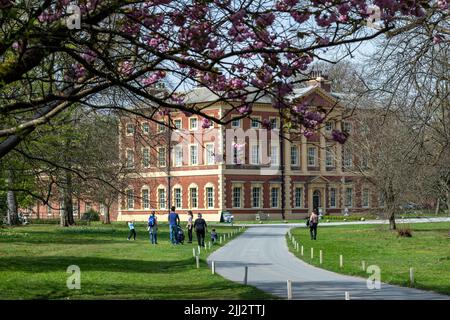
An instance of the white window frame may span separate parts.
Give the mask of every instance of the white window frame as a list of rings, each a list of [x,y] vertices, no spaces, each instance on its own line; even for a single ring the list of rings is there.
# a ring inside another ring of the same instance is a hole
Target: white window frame
[[[294,208],[303,208],[303,203],[304,203],[303,199],[304,195],[304,187],[301,185],[296,185],[294,188]],[[299,189],[300,189],[300,194],[298,198],[297,191]],[[300,205],[298,205],[298,200],[299,198]]]
[[[214,165],[215,163],[215,156],[214,143],[206,143],[205,146],[205,164],[210,165]],[[208,147],[212,147],[212,151],[211,154],[208,150]]]
[[[231,128],[239,128],[241,127],[242,119],[238,118],[240,119],[237,118],[233,118],[231,122]],[[237,121],[238,123],[238,125],[237,126],[232,122]]]
[[[126,136],[133,136],[135,133],[135,127],[133,123],[126,123]],[[131,124],[132,130],[131,134],[128,129]]]
[[[134,209],[134,189],[130,188],[129,187],[126,191],[126,209],[129,210]],[[130,194],[131,196],[131,202],[130,199]]]
[[[353,156],[351,150],[348,148],[344,148],[343,153],[343,165],[345,168],[349,168],[353,166]]]
[[[190,204],[189,202],[190,209],[198,209],[198,200],[199,202],[198,187],[196,186],[190,186],[189,189],[189,194]],[[195,197],[196,198],[192,197],[192,190],[195,190]],[[193,201],[195,199],[195,205],[194,207]]]
[[[361,200],[361,204],[363,208],[370,208],[370,189],[368,188],[363,188],[362,191]],[[367,200],[367,203],[365,203],[365,200]],[[367,199],[366,197],[367,195]]]
[[[236,185],[232,186],[232,207],[235,208],[242,208],[242,203],[243,187],[240,185]],[[239,192],[239,196],[240,197],[236,198],[235,190],[240,190]],[[239,199],[239,203],[237,207],[235,200],[238,199]]]
[[[250,144],[250,164],[253,165],[260,165],[261,163],[261,149],[259,143],[255,142],[251,143]],[[254,149],[256,146],[257,154],[257,159],[255,159]]]
[[[142,196],[142,209],[145,210],[149,210],[150,208],[150,190],[147,188],[142,188],[141,192]],[[146,199],[145,194],[146,192],[147,197]]]
[[[190,131],[194,131],[198,130],[198,124],[199,126],[198,119],[197,117],[190,117],[189,120],[189,129]],[[195,120],[196,125],[194,129],[194,127],[192,127],[192,122],[193,124],[192,120]]]
[[[149,168],[150,166],[150,148],[143,148],[142,151],[142,164],[144,168]],[[147,165],[145,164],[146,156],[145,158],[145,153],[147,150],[147,155],[148,157],[147,162],[148,160]]]
[[[271,186],[270,189],[270,208],[280,208],[280,188],[277,184],[277,186]],[[275,207],[273,204],[273,199],[274,201],[273,194],[273,190],[277,189],[275,190],[277,190],[276,205]]]
[[[280,126],[279,117],[269,117],[269,122],[271,123],[271,129],[280,129]],[[274,123],[271,121],[275,120],[275,126],[272,125]]]
[[[141,125],[141,129],[144,135],[148,135],[150,132],[150,126],[148,122],[143,122]]]
[[[270,150],[270,164],[273,165],[279,165],[279,151],[280,153],[279,146],[277,145],[271,145]],[[276,148],[275,157],[275,159],[273,159],[274,148]]]
[[[332,187],[329,189],[330,195],[330,208],[335,208],[337,207],[337,203],[338,195],[337,196],[338,189],[336,187]],[[332,196],[332,191],[334,191],[334,203],[333,205],[332,198],[333,200]]]
[[[189,163],[191,166],[195,165],[199,165],[199,159],[198,154],[199,156],[198,149],[198,144],[190,144],[189,147]],[[193,157],[194,154],[192,148],[194,147],[195,149],[195,162],[194,164]]]
[[[127,147],[126,152],[126,168],[130,169],[135,167],[134,151],[132,149],[128,149]],[[130,162],[129,154],[131,154],[131,160]]]
[[[251,188],[251,194],[252,208],[260,208],[262,207],[261,203],[262,197],[262,186],[260,185],[253,185]],[[258,204],[259,205],[255,206],[255,197],[254,189],[259,189],[258,200]]]
[[[159,186],[157,190],[158,204],[158,208],[161,210],[166,210],[167,208],[167,195],[166,188],[160,187]],[[162,196],[160,195],[164,194],[164,197],[160,197]],[[161,201],[162,198],[163,198],[164,201]]]
[[[354,200],[353,193],[353,187],[346,187],[345,190],[345,207],[349,207],[349,208],[353,207]],[[350,194],[350,204],[348,201],[348,197]],[[352,192],[348,193],[349,189]]]
[[[174,167],[179,167],[183,165],[183,146],[182,144],[178,144],[174,146],[173,151],[173,163]]]
[[[250,118],[250,128],[255,129],[260,129],[261,127],[261,116],[254,116]],[[257,126],[254,126],[254,122],[253,123],[254,119],[256,121],[255,124],[257,124]]]
[[[165,158],[167,158],[166,154],[167,150],[165,147],[158,147],[158,167],[166,167],[167,163],[167,159]],[[164,160],[164,165],[161,164],[161,154],[165,155],[164,156],[163,158]],[[164,152],[161,152],[161,150],[164,150]]]
[[[176,129],[177,130],[182,130],[183,126],[183,123],[181,118],[176,119],[172,120],[174,121],[174,126]],[[181,123],[180,124],[180,127],[177,126],[177,122]]]
[[[295,144],[293,144],[292,143],[290,152],[291,160],[291,166],[298,167],[300,165],[299,162],[299,157],[300,153],[299,150],[299,146]],[[294,164],[293,162],[293,156],[292,158],[293,153],[291,152],[294,150],[296,150],[296,160]]]
[[[310,167],[316,167],[317,165],[317,147],[313,146],[309,146],[307,149],[307,165]],[[314,150],[313,162],[315,163],[311,164],[310,161],[310,150]]]
[[[182,207],[182,190],[181,186],[178,185],[173,188],[174,205],[176,209],[181,209]],[[179,190],[179,198],[177,198],[177,190]],[[179,204],[178,202],[179,199]]]
[[[205,206],[207,209],[211,209],[215,207],[214,204],[214,187],[211,185],[206,185],[205,188]],[[211,191],[211,194],[209,194],[208,189],[212,190]]]
[[[335,162],[333,154],[334,154],[333,150],[333,146],[327,146],[326,149],[325,154],[326,152],[325,160],[325,164],[327,168],[331,168],[335,166]]]

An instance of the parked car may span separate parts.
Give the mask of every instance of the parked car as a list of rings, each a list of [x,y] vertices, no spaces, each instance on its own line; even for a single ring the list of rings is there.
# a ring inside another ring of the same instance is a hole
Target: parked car
[[[229,212],[223,212],[222,215],[223,222],[228,223],[233,223],[234,216]]]
[[[400,209],[409,210],[420,209],[421,207],[421,206],[412,202],[408,202],[403,204],[400,206]]]

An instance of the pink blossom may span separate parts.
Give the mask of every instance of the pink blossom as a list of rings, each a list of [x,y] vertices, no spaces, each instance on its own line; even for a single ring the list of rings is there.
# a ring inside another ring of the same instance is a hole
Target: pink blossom
[[[157,71],[148,77],[143,80],[142,83],[147,86],[147,85],[151,85],[157,82],[166,76],[165,72],[163,71]]]
[[[203,118],[202,121],[202,128],[204,129],[208,129],[212,124],[212,123],[209,119],[205,118]]]

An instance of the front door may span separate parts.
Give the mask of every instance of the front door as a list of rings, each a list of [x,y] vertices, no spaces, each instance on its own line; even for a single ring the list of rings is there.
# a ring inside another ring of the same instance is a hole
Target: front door
[[[319,190],[315,190],[313,193],[313,208],[319,208],[321,203],[321,194]]]

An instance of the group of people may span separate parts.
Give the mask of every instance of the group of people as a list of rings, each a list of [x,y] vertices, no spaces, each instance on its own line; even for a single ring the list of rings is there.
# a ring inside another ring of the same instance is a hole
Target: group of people
[[[193,235],[193,231],[195,231],[199,247],[200,246],[205,247],[205,238],[207,231],[207,222],[202,218],[202,214],[198,213],[197,219],[194,220],[192,211],[188,211],[188,218],[186,227],[188,235],[188,243],[192,243]],[[170,236],[170,242],[173,244],[183,243],[184,237],[184,235],[180,226],[180,220],[179,216],[175,211],[175,207],[172,207],[168,216]],[[151,244],[157,244],[158,222],[154,210],[148,218],[148,228]],[[135,241],[136,237],[135,224],[134,220],[127,223],[130,230],[127,240],[130,240],[132,236]],[[211,240],[213,243],[217,241],[218,237],[217,232],[212,228],[211,235]],[[180,233],[183,237],[179,238]]]

